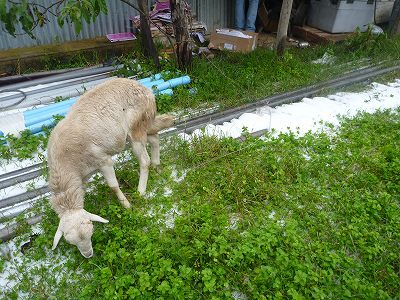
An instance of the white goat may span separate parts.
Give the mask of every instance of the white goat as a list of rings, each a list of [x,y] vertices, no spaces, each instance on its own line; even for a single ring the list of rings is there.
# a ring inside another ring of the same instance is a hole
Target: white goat
[[[173,125],[173,116],[165,115],[155,116],[156,110],[156,105],[154,96],[150,90],[133,80],[125,79],[113,79],[99,85],[86,93],[75,103],[66,117],[53,130],[50,136],[47,149],[49,173],[49,185],[53,194],[50,200],[52,207],[57,213],[60,219],[59,225],[53,241],[53,251],[62,236],[71,244],[76,245],[83,256],[87,258],[91,257],[93,253],[91,238],[93,231],[92,221],[107,223],[108,221],[101,217],[84,210],[84,193],[83,184],[96,170],[100,170],[109,186],[115,191],[119,200],[124,207],[129,208],[130,204],[120,189],[115,174],[113,166],[112,156],[122,151],[129,139],[135,155],[139,161],[140,171],[138,190],[141,195],[145,192],[147,183],[150,162],[155,166],[159,166],[160,162],[158,131]],[[151,147],[151,161],[146,149],[147,140]]]

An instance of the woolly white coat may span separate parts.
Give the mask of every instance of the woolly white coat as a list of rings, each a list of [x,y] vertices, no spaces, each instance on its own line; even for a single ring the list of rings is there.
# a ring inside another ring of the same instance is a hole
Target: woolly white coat
[[[52,206],[60,218],[60,223],[52,245],[54,250],[63,234],[68,242],[77,246],[84,257],[91,257],[93,253],[91,238],[93,227],[91,220],[105,223],[109,221],[84,210],[84,193],[83,184],[95,171],[100,170],[104,176],[108,184],[116,193],[122,205],[129,208],[130,204],[120,189],[115,174],[111,157],[124,149],[127,141],[130,141],[133,152],[139,161],[140,169],[140,174],[138,190],[142,195],[146,189],[150,162],[156,166],[160,164],[158,131],[173,125],[173,118],[168,115],[155,116],[156,106],[154,95],[150,90],[132,79],[111,79],[85,93],[73,106],[68,114],[53,130],[50,136],[47,150],[49,174],[49,185],[53,194],[50,200]],[[147,140],[151,146],[151,161],[146,149]]]

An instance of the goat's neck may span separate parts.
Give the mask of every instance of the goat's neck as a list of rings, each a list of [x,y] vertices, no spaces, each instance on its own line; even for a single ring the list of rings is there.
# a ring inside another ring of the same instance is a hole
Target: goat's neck
[[[84,196],[83,183],[81,177],[78,172],[74,170],[61,165],[57,165],[53,163],[50,175],[49,185],[53,194],[50,200],[53,208],[57,213],[60,216],[64,215],[66,211],[70,210],[74,210],[83,209],[84,203]]]
[[[84,205],[84,193],[83,189],[80,185],[79,187],[71,187],[64,191],[54,194],[51,199],[51,203],[53,208],[60,217],[65,214],[65,212],[73,210],[78,210],[83,209]]]

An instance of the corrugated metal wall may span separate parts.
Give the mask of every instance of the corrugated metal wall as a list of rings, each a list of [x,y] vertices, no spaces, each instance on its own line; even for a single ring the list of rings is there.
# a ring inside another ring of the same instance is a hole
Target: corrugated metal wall
[[[235,0],[191,0],[187,1],[191,4],[192,10],[192,14],[194,14],[199,21],[202,21],[206,24],[209,31],[213,30],[217,28],[226,27],[230,27],[234,22],[234,4]]]
[[[55,17],[49,16],[49,23],[42,28],[35,28],[34,33],[37,39],[31,39],[27,34],[19,35],[15,38],[8,34],[4,29],[3,24],[0,24],[0,50],[41,45],[92,38],[100,36],[104,36],[109,33],[115,33],[129,31],[129,17],[137,14],[137,12],[129,7],[121,1],[116,0],[108,1],[108,15],[101,14],[94,23],[87,24],[84,20],[82,31],[77,35],[73,24],[65,24],[61,29],[58,25]],[[234,0],[188,0],[192,8],[192,12],[199,21],[203,21],[207,26],[208,30],[212,30],[218,27],[223,27],[230,26],[233,22],[233,4]],[[41,0],[43,4],[47,5],[53,2],[52,0]]]

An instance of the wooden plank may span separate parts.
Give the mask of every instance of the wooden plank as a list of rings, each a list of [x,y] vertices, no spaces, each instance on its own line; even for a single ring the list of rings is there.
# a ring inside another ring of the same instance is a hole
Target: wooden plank
[[[389,31],[391,36],[394,36],[400,34],[400,0],[395,0],[392,13],[390,18],[389,25]]]
[[[261,31],[260,29],[261,29],[265,31],[268,32],[276,32],[278,28],[278,21],[272,20],[269,18],[267,9],[266,8],[265,3],[266,2],[262,1],[259,7],[258,12],[258,17],[260,21],[261,25],[261,28],[258,29],[260,33]]]
[[[276,47],[276,51],[279,56],[281,56],[284,54],[285,46],[290,18],[293,2],[293,0],[283,0],[280,16],[278,27],[277,36]]]
[[[0,73],[5,73],[9,75],[24,73],[28,69],[32,67],[39,69],[43,68],[46,60],[51,58],[65,60],[78,54],[86,55],[91,58],[96,53],[101,59],[102,57],[109,58],[110,56],[119,55],[131,52],[133,45],[138,41],[128,41],[115,43],[111,43],[106,37],[98,37],[98,38],[75,41],[70,41],[65,43],[48,45],[44,45],[21,48],[17,48],[1,51],[0,52]]]
[[[354,33],[338,33],[334,34],[322,31],[322,30],[308,26],[304,26],[302,27],[298,26],[294,26],[293,29],[292,33],[296,36],[305,40],[309,42],[315,43],[319,43],[323,44],[328,43],[334,43],[339,42],[345,40],[350,37]]]

